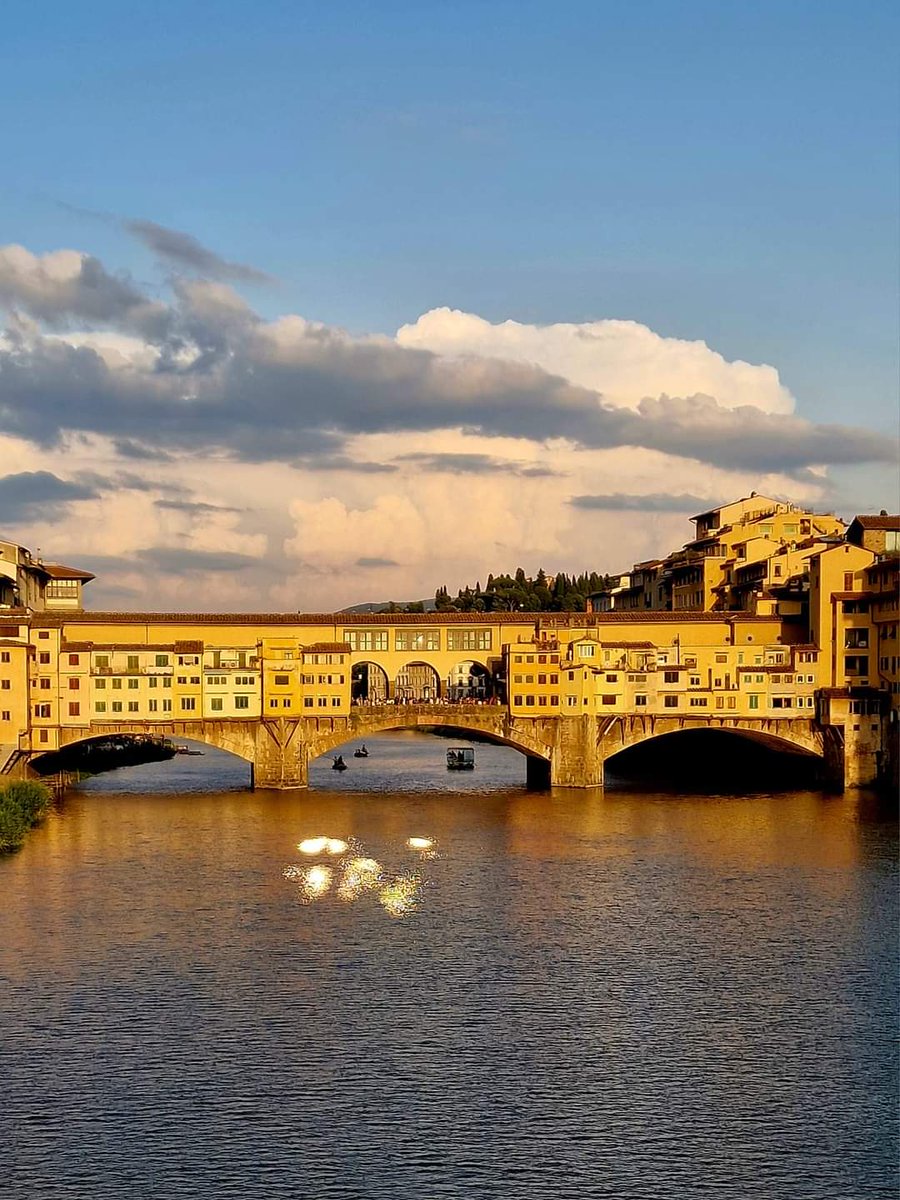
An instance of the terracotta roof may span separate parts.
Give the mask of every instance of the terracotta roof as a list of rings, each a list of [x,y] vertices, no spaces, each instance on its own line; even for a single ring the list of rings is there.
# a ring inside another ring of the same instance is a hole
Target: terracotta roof
[[[113,625],[146,624],[237,626],[317,626],[351,628],[358,626],[421,626],[466,625],[473,626],[542,624],[546,627],[595,629],[610,624],[699,623],[740,621],[745,622],[770,622],[772,618],[755,616],[744,613],[717,613],[705,611],[682,612],[645,610],[603,613],[457,613],[395,614],[273,613],[123,612],[84,611],[71,613],[41,612],[29,614],[33,628],[56,628],[66,625]]]
[[[314,652],[318,653],[327,652],[351,653],[351,646],[345,642],[318,642],[301,647],[304,654]]]
[[[867,591],[865,592],[841,591],[843,592],[835,592],[831,593],[832,600],[844,601],[861,600],[867,601],[872,599],[873,593]]]
[[[54,579],[65,580],[81,580],[86,582],[94,579],[95,575],[89,572],[76,568],[65,566],[60,564],[40,563],[38,568]]]
[[[182,654],[198,654],[203,652],[204,644],[202,640],[188,640],[180,641],[176,640],[174,643],[174,652]]]
[[[896,531],[900,531],[900,515],[857,515],[850,525],[858,524],[862,529]]]
[[[623,641],[609,642],[602,640],[600,644],[604,647],[613,648],[622,648],[645,649],[650,650],[655,649],[654,643],[647,641]]]

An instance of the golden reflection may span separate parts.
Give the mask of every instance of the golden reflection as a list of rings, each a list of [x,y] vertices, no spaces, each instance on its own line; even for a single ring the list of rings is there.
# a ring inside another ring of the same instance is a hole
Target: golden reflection
[[[325,853],[333,856],[340,855],[346,852],[348,848],[348,843],[341,839],[320,836],[305,839],[298,844],[297,848],[302,853],[313,856]]]
[[[424,850],[428,850],[432,848],[434,844],[433,839],[425,837],[414,837],[407,838],[407,844],[410,848]]]
[[[361,857],[352,859],[344,864],[343,871],[337,890],[337,894],[342,900],[349,901],[355,900],[365,891],[374,889],[381,882],[381,866],[375,859]]]
[[[416,872],[397,876],[379,892],[379,901],[387,913],[393,917],[399,917],[407,915],[415,910],[421,899],[423,880]]]
[[[327,893],[331,886],[334,871],[329,867],[315,865],[302,872],[302,881],[300,887],[301,892],[307,901],[311,901]]]

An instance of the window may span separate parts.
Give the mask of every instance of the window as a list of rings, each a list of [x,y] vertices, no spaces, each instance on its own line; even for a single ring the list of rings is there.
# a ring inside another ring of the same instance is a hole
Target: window
[[[707,707],[708,702],[706,697],[695,697],[690,698],[689,706],[694,708]]]
[[[169,656],[166,654],[156,654],[154,664],[157,667],[167,667],[169,664]]]
[[[2,651],[0,654],[0,662],[5,663],[9,663],[11,660],[9,651]]]
[[[158,679],[154,676],[150,676],[147,681],[149,688],[153,689],[158,687]]]
[[[237,711],[237,709],[244,710],[249,709],[249,701],[250,697],[247,695],[236,695],[234,699],[234,706]]]
[[[646,694],[639,694],[634,697],[636,707],[646,707],[647,705],[648,698]]]
[[[341,703],[341,699],[338,697],[333,697],[331,701],[332,707],[340,707]]]
[[[139,705],[137,701],[128,701],[128,713],[137,713],[139,710]]]
[[[38,634],[38,638],[43,639],[49,639],[50,635],[48,631],[39,631]]]
[[[616,695],[604,694],[601,698],[601,703],[604,705],[614,705],[616,700]]]
[[[41,651],[38,656],[38,660],[40,664],[50,664],[50,653],[45,651]]]
[[[95,666],[99,669],[109,668],[110,662],[109,655],[103,654],[98,654],[95,658]]]
[[[158,701],[155,699],[149,699],[149,713],[156,713],[158,710]]]
[[[700,675],[689,675],[689,687],[699,687],[701,683]]]
[[[317,697],[317,706],[323,708],[327,707],[328,702],[327,697]],[[289,701],[285,701],[285,706],[288,706]]]
[[[35,706],[35,716],[39,718],[50,718],[51,714],[51,708],[50,704],[39,704]]]
[[[448,632],[448,649],[452,651],[459,650],[491,650],[491,629],[456,629],[450,628]]]
[[[868,648],[868,629],[862,629],[854,628],[845,630],[845,648]]]
[[[194,711],[196,707],[196,699],[193,697],[181,697],[180,704],[181,711]]]
[[[312,697],[305,697],[303,703],[305,708],[311,708],[315,705]],[[273,705],[278,702],[272,702]]]
[[[858,675],[860,676],[868,674],[868,664],[869,660],[867,655],[847,655],[844,659],[844,666],[846,675]]]
[[[287,674],[275,674],[273,681],[276,686],[288,686],[290,683],[290,676]]]
[[[398,629],[395,633],[395,649],[399,651],[440,651],[440,630]]]
[[[669,708],[676,708],[678,704],[678,695],[666,695],[664,698],[664,707]]]
[[[550,698],[550,703],[551,707],[559,707],[559,697],[553,694]]]
[[[576,706],[577,702],[576,697],[572,696],[567,696],[566,700],[567,706],[571,707]]]
[[[607,682],[615,683],[618,679],[618,675],[614,673],[612,674],[606,674],[605,678]]]
[[[845,572],[843,579],[843,590],[846,592],[854,590],[854,581],[852,572]]]
[[[129,690],[137,690],[139,687],[140,681],[135,678],[129,678],[127,682]]]
[[[717,653],[715,656],[716,663],[727,663],[727,654],[723,654]]]
[[[578,653],[581,658],[590,658],[594,657],[594,650],[595,648],[593,644],[587,644],[583,643],[578,646]]]
[[[162,708],[163,712],[172,712],[172,699],[163,699],[162,704]]]
[[[677,671],[667,670],[664,673],[664,682],[670,684],[678,682],[679,674]]]
[[[68,712],[70,716],[80,716],[80,702],[73,702],[68,704]]]
[[[772,697],[772,707],[776,709],[784,709],[793,707],[793,698],[789,696],[784,696],[780,697]]]
[[[106,680],[101,678],[95,679],[94,685],[97,690],[105,690],[106,686]]]
[[[105,713],[107,706],[105,701],[99,701],[95,703],[95,712],[100,713]]]
[[[172,682],[172,678],[169,676],[163,678],[163,688],[171,688]]]
[[[187,676],[178,676],[177,681],[179,685],[187,685]]]
[[[751,694],[748,699],[749,699],[749,709],[753,710],[757,710],[759,707],[759,700],[760,698],[758,694]]]
[[[39,680],[39,688],[42,690],[50,690],[51,681],[48,677],[44,677]]]
[[[558,685],[559,679],[558,674],[551,674],[549,677],[549,681],[551,685]]]
[[[130,671],[139,669],[139,655],[128,655],[126,661],[126,669]]]
[[[351,651],[388,651],[388,630],[355,629],[357,630],[345,630],[343,640],[350,645]]]
[[[210,709],[214,712],[223,712],[223,697],[213,697],[210,701]]]
[[[123,705],[122,701],[113,701],[111,706],[113,713],[121,713],[123,710]]]
[[[68,656],[68,661],[69,665],[79,665],[79,655],[76,653],[70,653]]]
[[[5,690],[10,690],[11,686],[10,680],[4,678],[0,683],[0,689]]]

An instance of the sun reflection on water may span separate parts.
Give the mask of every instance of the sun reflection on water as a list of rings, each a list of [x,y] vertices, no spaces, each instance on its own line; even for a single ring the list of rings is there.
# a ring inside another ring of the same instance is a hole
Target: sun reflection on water
[[[355,841],[319,835],[301,840],[296,847],[302,854],[312,857],[328,856],[341,858],[334,867],[320,863],[310,866],[291,864],[283,868],[283,877],[296,883],[299,898],[305,905],[317,900],[333,891],[342,902],[355,902],[368,893],[377,893],[378,904],[393,918],[407,916],[419,907],[427,881],[419,871],[392,871],[365,852],[365,848]],[[411,836],[405,840],[405,849],[416,851],[422,861],[437,858],[434,839],[423,836]]]

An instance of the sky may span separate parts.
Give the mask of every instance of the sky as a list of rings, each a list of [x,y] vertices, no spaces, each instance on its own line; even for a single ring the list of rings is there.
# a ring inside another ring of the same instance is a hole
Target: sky
[[[0,182],[0,535],[98,574],[86,593],[91,608],[326,611],[364,601],[417,599],[504,571],[615,571],[683,544],[697,511],[755,490],[844,515],[897,508],[898,226],[897,5],[879,2],[608,2],[248,2],[29,4],[9,0],[0,47],[0,103],[5,114]]]

